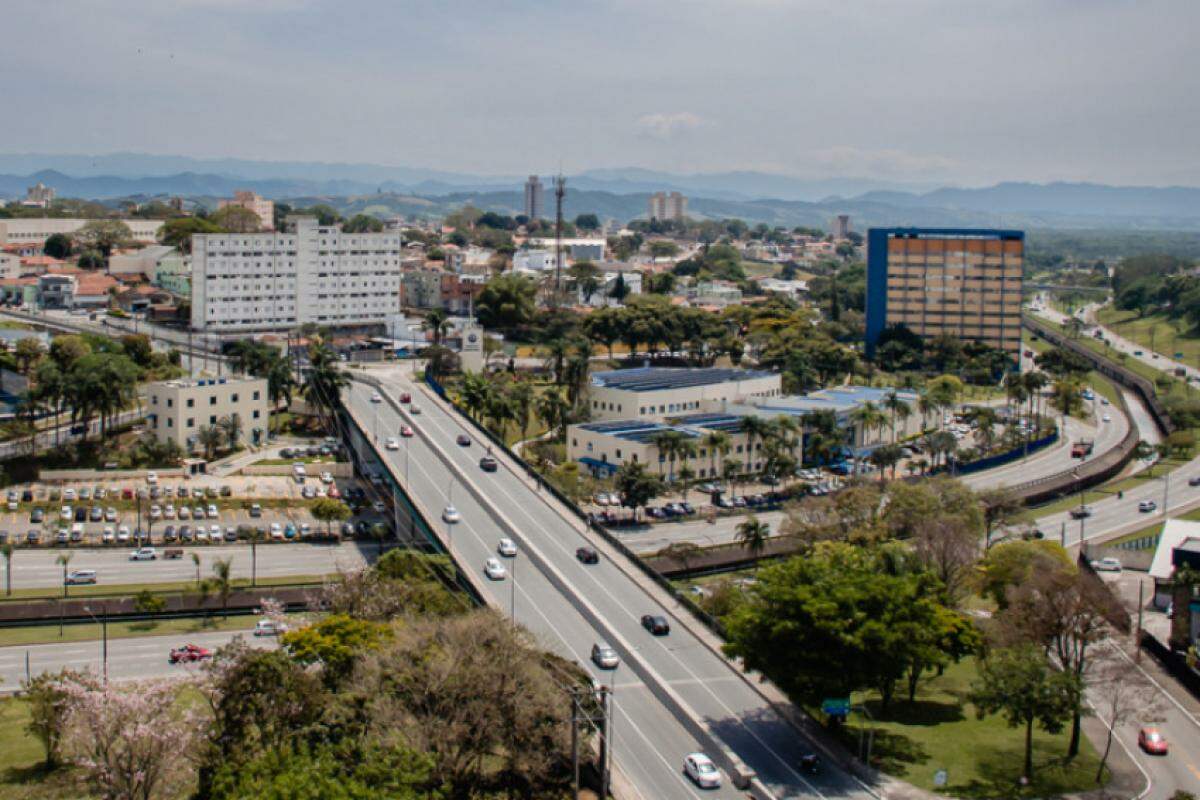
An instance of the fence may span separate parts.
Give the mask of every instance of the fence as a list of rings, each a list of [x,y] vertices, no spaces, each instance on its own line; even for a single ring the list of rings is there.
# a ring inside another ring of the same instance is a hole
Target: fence
[[[961,476],[1007,464],[1018,460],[1058,442],[1059,435],[1057,428],[1053,433],[1030,442],[1025,446],[956,466],[954,474]]]

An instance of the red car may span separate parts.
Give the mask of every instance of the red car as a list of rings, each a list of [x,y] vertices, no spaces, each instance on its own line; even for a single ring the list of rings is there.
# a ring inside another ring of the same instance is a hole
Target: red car
[[[193,644],[187,644],[181,647],[171,649],[169,656],[169,662],[173,664],[183,662],[197,662],[206,659],[211,659],[213,651]]]
[[[123,499],[133,499],[134,493],[132,488],[127,487],[122,490],[121,495]]]
[[[1169,748],[1168,743],[1163,735],[1157,728],[1151,727],[1144,727],[1140,729],[1138,736],[1138,744],[1146,753],[1156,755],[1167,755]]]
[[[400,431],[400,434],[402,437],[409,438],[413,436],[414,432],[412,428],[408,426],[403,426]]]
[[[410,393],[405,392],[400,395],[400,402],[406,404],[411,402],[411,397]]]

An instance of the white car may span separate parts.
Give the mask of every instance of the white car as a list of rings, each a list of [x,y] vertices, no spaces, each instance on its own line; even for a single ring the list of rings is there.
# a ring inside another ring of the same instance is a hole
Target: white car
[[[209,526],[209,537],[212,542],[220,542],[222,539],[222,530],[220,525],[214,524]]]
[[[326,472],[321,473],[320,478],[321,482],[325,484],[329,484],[333,483],[334,479],[330,472],[326,471]]]
[[[1144,500],[1139,503],[1138,508],[1139,512],[1147,513],[1155,511],[1157,507],[1156,501],[1151,500]]]
[[[217,506],[214,504],[209,504],[206,510],[206,514],[209,519],[215,519],[219,518],[219,512]]]
[[[118,542],[125,543],[131,540],[131,532],[128,525],[122,525],[118,528],[117,537]]]
[[[203,525],[197,525],[195,532],[195,539],[197,543],[206,542],[208,541],[208,534]]]
[[[191,508],[185,505],[179,507],[178,512],[178,520],[187,520],[191,519]]]
[[[162,510],[159,505],[155,504],[150,507],[149,512],[150,519],[155,520],[161,519],[162,515]]]
[[[500,555],[506,557],[515,557],[517,554],[517,549],[515,544],[510,538],[503,538],[499,540],[497,550]]]
[[[60,510],[60,520],[68,521],[72,520],[73,516],[73,511],[70,505],[63,505]]]
[[[287,632],[288,628],[287,624],[282,622],[277,622],[267,619],[262,619],[257,622],[252,635],[257,637],[266,636],[277,636]]]
[[[387,508],[383,501],[375,501],[372,506],[373,510],[377,513],[382,514],[387,512]]]
[[[498,581],[505,579],[507,573],[505,568],[497,558],[489,558],[485,563],[484,571],[489,579]]]
[[[398,439],[395,437],[388,437],[385,441],[385,448],[392,451],[399,450],[400,447]]]
[[[373,392],[370,399],[370,402],[375,403],[379,403],[383,400],[378,392]]]
[[[456,523],[461,521],[461,514],[453,505],[447,505],[444,509],[442,515],[443,520],[448,523]]]
[[[270,538],[276,540],[282,540],[284,536],[282,527],[280,523],[275,522],[270,524]]]
[[[1102,421],[1106,423],[1111,421],[1111,415],[1106,413],[1102,417]]]
[[[701,788],[719,788],[721,784],[721,774],[711,759],[703,753],[691,753],[685,757],[684,774]]]
[[[129,560],[135,561],[152,560],[156,560],[157,556],[155,548],[151,547],[143,547],[133,551],[130,555]]]
[[[158,476],[156,472],[151,471],[147,473],[146,478],[147,483],[151,485],[156,485],[158,482]]]
[[[103,529],[102,540],[105,544],[112,544],[115,540],[115,534],[114,530],[111,526],[107,526]]]
[[[1114,557],[1105,557],[1091,562],[1092,568],[1097,571],[1107,571],[1118,572],[1122,571],[1122,564],[1120,560]]]
[[[163,511],[163,515],[165,519],[171,520],[176,518],[176,510],[174,504],[169,503],[164,506]]]
[[[68,487],[63,492],[63,499],[66,500],[72,501],[76,500],[77,496],[76,489]]]

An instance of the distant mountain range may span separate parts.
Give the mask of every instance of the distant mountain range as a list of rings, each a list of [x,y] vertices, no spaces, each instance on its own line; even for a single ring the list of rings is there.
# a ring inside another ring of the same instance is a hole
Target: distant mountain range
[[[1070,229],[1111,227],[1128,230],[1200,230],[1200,187],[1124,187],[1085,183],[1005,183],[983,188],[943,188],[894,184],[858,178],[811,180],[754,172],[680,175],[630,168],[594,170],[568,176],[566,211],[571,216],[588,211],[623,222],[644,215],[649,193],[663,190],[684,192],[689,198],[689,212],[696,217],[737,217],[753,223],[827,227],[835,214],[848,213],[859,231],[870,225],[999,226]],[[22,198],[27,187],[39,181],[56,189],[60,196],[110,201],[179,195],[208,202],[242,188],[298,204],[328,202],[344,210],[381,214],[442,214],[467,203],[505,213],[521,213],[523,203],[521,186],[526,176],[484,176],[411,168],[353,164],[190,159],[185,157],[118,154],[98,157],[47,155],[0,155],[0,197]]]

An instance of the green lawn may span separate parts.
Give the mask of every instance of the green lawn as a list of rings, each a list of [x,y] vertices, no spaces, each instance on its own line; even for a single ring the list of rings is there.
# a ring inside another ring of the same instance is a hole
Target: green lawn
[[[1175,353],[1182,353],[1182,361],[1190,365],[1200,365],[1200,338],[1191,331],[1184,320],[1172,321],[1164,314],[1151,315],[1138,319],[1136,312],[1118,310],[1112,306],[1105,306],[1096,313],[1098,321],[1131,341],[1171,358],[1175,358]]]
[[[73,780],[71,770],[61,770],[47,775],[42,768],[44,753],[41,743],[25,730],[29,718],[28,703],[21,698],[0,698],[0,796],[6,800],[74,800],[91,796],[81,791]]]
[[[71,586],[69,592],[69,598],[131,596],[145,590],[160,594],[193,592],[197,586],[194,580],[172,582],[133,584]],[[324,577],[316,575],[294,575],[290,576],[258,577],[257,586],[262,587],[304,585],[320,584]],[[61,591],[53,588],[40,587],[36,588],[14,589],[10,595],[3,595],[0,600],[57,599],[61,596]],[[250,587],[250,579],[236,578],[231,582],[235,589]],[[210,572],[202,565],[201,577],[210,577]],[[215,607],[219,609],[219,598]]]
[[[884,771],[926,790],[934,791],[934,773],[942,768],[948,771],[948,785],[936,789],[939,793],[968,798],[1046,797],[1097,788],[1094,780],[1099,756],[1085,737],[1081,754],[1070,764],[1063,762],[1070,731],[1052,735],[1036,729],[1034,735],[1034,782],[1024,789],[1018,785],[1023,759],[1023,728],[1009,728],[1001,716],[990,716],[980,719],[966,697],[977,672],[973,658],[947,668],[943,675],[923,683],[914,703],[898,698],[886,712],[880,706],[877,694],[854,695],[855,705],[865,701],[876,722],[873,756]],[[854,714],[843,731],[852,749],[857,749],[862,715]]]
[[[219,616],[219,603],[214,612],[217,616],[209,618],[171,619],[159,621],[113,622],[108,623],[108,639],[114,639],[156,635],[206,633],[224,631],[250,630],[258,619],[252,615],[242,615],[225,618]],[[5,646],[86,641],[99,641],[102,637],[102,627],[98,624],[67,624],[63,629],[63,636],[59,637],[59,628],[55,625],[47,625],[7,628],[0,628],[0,646]]]

